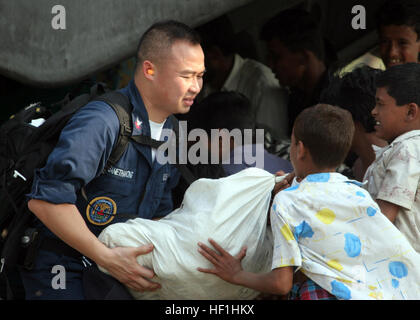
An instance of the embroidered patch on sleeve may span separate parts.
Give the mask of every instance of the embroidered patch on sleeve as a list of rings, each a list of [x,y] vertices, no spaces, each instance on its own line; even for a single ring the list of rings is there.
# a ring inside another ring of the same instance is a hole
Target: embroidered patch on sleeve
[[[102,226],[110,223],[115,217],[117,209],[115,202],[111,199],[107,197],[97,197],[90,201],[86,209],[86,214],[88,221],[95,225],[99,225]]]

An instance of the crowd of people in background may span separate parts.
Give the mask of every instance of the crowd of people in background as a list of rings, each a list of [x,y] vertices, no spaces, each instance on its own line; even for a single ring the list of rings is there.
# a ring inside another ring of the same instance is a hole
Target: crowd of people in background
[[[209,81],[204,84],[203,95],[217,91],[200,102],[186,118],[200,122],[197,126],[217,128],[231,128],[232,113],[251,129],[262,128],[266,130],[265,151],[292,163],[296,174],[297,159],[290,159],[296,138],[292,135],[296,120],[303,111],[318,104],[324,104],[348,111],[353,122],[354,129],[349,150],[342,161],[333,170],[366,185],[365,187],[383,215],[393,223],[409,242],[415,252],[419,253],[420,225],[419,193],[420,177],[420,99],[420,3],[413,1],[386,1],[376,14],[379,40],[379,51],[386,70],[372,68],[368,65],[360,65],[349,72],[343,73],[337,68],[337,56],[323,36],[318,22],[308,12],[298,9],[285,10],[267,22],[261,30],[261,39],[265,41],[268,52],[267,63],[278,82],[274,86],[270,71],[260,62],[240,57],[234,47],[233,34],[225,16],[199,28],[203,35]],[[293,290],[284,285],[274,289],[272,284],[291,278],[285,266],[298,264],[284,264],[285,259],[309,259],[301,248],[302,258],[294,246],[290,256],[283,251],[274,254],[272,273],[268,274],[271,284],[264,287],[265,276],[256,275],[260,281],[252,282],[253,275],[245,274],[242,281],[237,280],[242,271],[235,275],[229,268],[232,262],[227,260],[226,265],[222,266],[224,255],[230,256],[215,243],[211,242],[218,254],[203,244],[200,249],[203,255],[212,261],[215,267],[211,272],[230,282],[273,293],[290,292],[289,299],[333,299],[350,297],[350,289],[343,294],[333,288],[327,291],[326,279],[328,272],[318,270],[318,277],[303,267],[304,275],[295,276]],[[312,132],[312,140],[306,136],[301,138],[304,145],[309,148],[312,156],[325,146],[323,153],[340,153],[334,135],[343,135],[342,128],[330,129],[330,136],[320,133]],[[286,212],[273,207],[272,224],[280,218],[277,225],[297,228],[289,214],[304,216],[311,221],[307,214]],[[286,206],[289,194],[276,201],[277,208]],[[288,173],[287,164],[278,163],[277,168]],[[275,242],[285,250],[280,234]],[[327,125],[314,124],[318,130],[327,130]],[[303,210],[303,204],[296,199],[292,207],[296,206]],[[319,116],[319,121],[335,121],[325,116]],[[312,207],[320,200],[326,206],[326,200],[313,199]],[[277,269],[279,261],[279,255],[283,257],[282,267]],[[238,115],[233,105],[244,111]],[[303,246],[318,250],[306,242]],[[246,109],[245,98],[252,107]],[[243,129],[242,125],[236,122],[235,127]],[[316,169],[322,171],[326,167],[322,165]],[[415,287],[413,297],[419,297]],[[341,190],[336,190],[336,197],[340,196]],[[242,98],[232,91],[243,93]],[[317,139],[314,148],[310,141]],[[220,24],[226,32],[220,32]],[[318,112],[327,112],[318,107]],[[380,248],[379,243],[372,251]],[[300,179],[306,182],[304,174]],[[316,114],[311,121],[316,122]],[[383,255],[387,249],[381,248]],[[272,94],[274,87],[277,95]],[[375,292],[371,297],[378,297]],[[226,167],[221,170],[227,172]]]
[[[265,149],[271,153],[290,161],[288,152],[293,124],[298,114],[303,110],[318,103],[324,103],[344,108],[352,114],[356,129],[351,149],[343,164],[337,169],[347,176],[362,181],[364,174],[369,166],[375,159],[375,152],[389,143],[375,135],[375,122],[372,111],[376,103],[376,77],[384,71],[367,65],[358,65],[350,72],[340,73],[337,55],[321,32],[320,23],[309,12],[299,9],[290,9],[283,11],[264,24],[260,36],[267,46],[267,65],[248,57],[242,57],[236,52],[242,52],[240,44],[236,45],[232,27],[227,15],[223,16],[197,28],[202,37],[206,63],[206,72],[204,84],[195,108],[181,119],[190,119],[197,118],[194,111],[201,110],[202,126],[208,125],[207,119],[213,114],[213,108],[200,108],[203,98],[213,92],[235,91],[243,94],[251,106],[251,110],[243,113],[243,117],[250,117],[253,121],[252,128],[265,128]],[[415,1],[386,1],[376,14],[376,25],[378,34],[380,55],[387,69],[395,65],[419,62],[420,42],[420,31],[419,4]],[[225,117],[229,118],[229,107],[231,103],[226,95]],[[273,74],[277,81],[273,81]]]

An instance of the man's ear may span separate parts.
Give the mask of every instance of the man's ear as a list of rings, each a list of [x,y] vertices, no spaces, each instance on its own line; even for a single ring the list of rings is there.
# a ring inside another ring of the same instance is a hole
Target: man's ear
[[[155,67],[154,65],[151,61],[147,60],[146,60],[143,62],[142,69],[143,74],[147,79],[152,80],[153,80],[155,73]]]
[[[409,103],[407,106],[407,112],[406,117],[407,121],[411,121],[415,120],[419,118],[420,114],[419,106],[415,103]]]

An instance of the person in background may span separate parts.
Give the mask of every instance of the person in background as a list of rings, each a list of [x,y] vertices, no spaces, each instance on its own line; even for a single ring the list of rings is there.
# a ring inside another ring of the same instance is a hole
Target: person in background
[[[259,167],[273,174],[279,173],[290,173],[293,169],[290,162],[267,152],[264,148],[264,141],[257,141],[255,131],[255,122],[250,112],[251,108],[249,98],[237,92],[225,91],[212,93],[194,107],[187,116],[188,131],[192,132],[195,128],[203,130],[208,138],[208,157],[206,163],[191,164],[187,165],[196,178],[210,178],[215,179],[231,175],[250,167]],[[178,207],[181,202],[188,185],[181,177],[179,184],[174,190],[174,206]],[[216,139],[211,140],[213,130],[217,133]],[[250,131],[249,135],[244,130]],[[235,135],[235,130],[240,136]],[[262,134],[260,139],[264,140]]]
[[[387,0],[380,8],[377,13],[376,20],[379,39],[380,54],[385,65],[388,68],[394,65],[413,62],[419,63],[420,45],[420,2],[417,0]]]
[[[329,80],[329,66],[327,61],[334,59],[327,59],[326,43],[321,32],[319,25],[315,19],[308,12],[298,9],[290,9],[281,12],[266,23],[261,30],[261,38],[267,43],[268,55],[268,64],[272,69],[281,86],[290,88],[290,95],[287,110],[288,110],[289,128],[288,136],[290,136],[293,124],[298,114],[304,109],[318,103],[320,95],[323,89],[328,86]]]
[[[376,102],[375,98],[376,90],[375,78],[383,71],[366,66],[362,66],[346,74],[342,77],[336,76],[332,78],[329,85],[322,93],[320,99],[320,103],[330,104],[348,110],[352,115],[355,127],[353,141],[348,155],[344,163],[350,169],[350,173],[341,172],[349,177],[361,181],[368,167],[376,158],[375,152],[387,145],[387,142],[379,138],[375,135],[374,128],[375,122],[371,112],[375,106]]]
[[[255,131],[256,125],[254,120],[250,115],[251,105],[249,100],[245,95],[231,91],[214,93],[210,95],[200,103],[191,115],[192,117],[200,112],[200,123],[196,123],[193,127],[201,127],[210,135],[212,129],[227,129],[231,134],[235,129],[239,129],[242,135],[242,141],[236,141],[232,136],[228,136],[229,140],[229,146],[228,150],[222,150],[222,144],[219,144],[219,154],[222,161],[224,172],[228,175],[236,173],[246,168],[258,166],[262,169],[274,174],[281,170],[285,172],[291,172],[293,169],[289,161],[283,159],[269,153],[264,148],[263,141],[256,141],[256,136]],[[244,133],[247,129],[252,131],[252,141],[247,141],[247,135]],[[257,157],[264,160],[260,163],[254,162],[250,163],[246,160]],[[256,153],[261,151],[261,155]]]
[[[205,53],[206,73],[202,92],[200,96],[205,97],[214,92],[221,91],[235,91],[243,94],[250,100],[251,106],[250,112],[258,128],[262,128],[270,131],[273,136],[278,140],[287,137],[288,130],[287,123],[288,123],[287,106],[288,94],[286,90],[280,86],[272,71],[265,65],[260,62],[253,59],[241,57],[237,51],[237,43],[232,25],[228,17],[224,15],[196,28],[202,39],[203,49]]]

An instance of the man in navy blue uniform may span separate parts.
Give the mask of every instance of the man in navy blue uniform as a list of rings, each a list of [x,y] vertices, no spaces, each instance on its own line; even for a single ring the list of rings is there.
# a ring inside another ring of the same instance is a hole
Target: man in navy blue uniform
[[[154,250],[151,244],[136,248],[123,247],[109,248],[100,242],[97,237],[101,230],[112,223],[125,221],[124,214],[150,219],[162,217],[172,211],[171,189],[178,183],[179,174],[174,165],[160,163],[155,159],[159,151],[147,146],[131,142],[117,164],[104,171],[105,166],[118,137],[119,121],[115,112],[104,102],[95,101],[88,104],[75,114],[63,130],[57,146],[50,155],[46,166],[36,172],[28,206],[42,223],[41,234],[44,239],[55,239],[71,250],[62,250],[63,254],[41,247],[32,270],[21,272],[27,299],[85,299],[82,282],[83,261],[66,252],[76,251],[108,270],[112,276],[130,288],[140,291],[158,289],[159,285],[151,280],[155,272],[137,264],[136,257]],[[134,78],[121,92],[128,97],[132,105],[133,135],[147,135],[159,141],[162,129],[172,129],[172,122],[166,118],[173,114],[188,112],[202,86],[202,78],[205,70],[203,53],[198,35],[186,25],[173,21],[155,23],[141,37],[137,52],[137,63]],[[65,289],[53,288],[52,283],[54,277],[53,268],[56,264],[64,266],[66,273]]]

